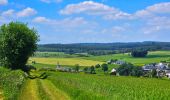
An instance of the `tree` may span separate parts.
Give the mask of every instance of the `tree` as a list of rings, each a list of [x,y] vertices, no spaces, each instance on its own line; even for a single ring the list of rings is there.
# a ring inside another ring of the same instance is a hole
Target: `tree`
[[[80,67],[79,64],[76,64],[75,67],[75,71],[78,72],[79,72]]]
[[[30,56],[32,56],[35,51],[36,51],[37,47],[37,42],[39,41],[39,37],[36,30],[34,28],[30,29],[26,24],[19,22],[10,22],[9,24],[5,24],[0,27],[0,36],[1,34],[0,43],[0,61],[3,66],[8,68],[15,69],[20,69],[24,70],[25,68],[25,66]]]
[[[119,74],[125,76],[130,76],[128,75],[133,76],[138,76],[138,77],[143,75],[142,68],[141,67],[137,67],[132,64],[128,63],[124,64],[120,65],[120,66],[117,70]]]
[[[109,71],[108,70],[108,66],[109,65],[105,64],[100,65],[102,66],[102,70],[105,72]]]
[[[92,74],[96,74],[95,69],[94,65],[93,67],[92,65],[90,68],[90,73]]]
[[[88,69],[90,68],[86,67],[84,69],[85,74],[86,73],[88,73]]]
[[[94,66],[96,67],[94,68],[100,68],[100,64],[98,64]]]
[[[148,51],[146,50],[133,50],[131,53],[132,57],[146,57],[148,53]]]

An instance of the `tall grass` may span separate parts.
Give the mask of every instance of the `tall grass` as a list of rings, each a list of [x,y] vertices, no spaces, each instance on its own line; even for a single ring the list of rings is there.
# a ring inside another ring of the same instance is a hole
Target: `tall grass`
[[[3,68],[0,67],[0,85],[3,91],[4,98],[7,100],[17,100],[17,98],[20,92],[22,86],[25,80],[24,74],[23,72],[19,70],[13,71]]]
[[[55,86],[65,92],[70,96],[72,100],[168,100],[170,96],[170,81],[168,80],[163,80],[153,79],[143,78],[123,77],[104,76],[91,75],[77,74],[65,73],[61,73],[57,72],[57,73],[52,72],[48,74],[52,75],[47,78],[51,81],[52,81]]]

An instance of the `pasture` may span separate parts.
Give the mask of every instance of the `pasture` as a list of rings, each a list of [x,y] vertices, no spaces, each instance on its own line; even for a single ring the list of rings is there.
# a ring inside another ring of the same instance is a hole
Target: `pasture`
[[[98,61],[89,60],[78,58],[37,58],[33,57],[35,58],[31,58],[29,62],[30,63],[32,61],[36,61],[36,63],[46,64],[57,65],[59,63],[61,65],[69,65],[74,66],[72,65],[79,64],[81,66],[90,66],[98,64],[102,64],[104,62]]]
[[[153,62],[157,63],[161,61],[169,61],[170,63],[170,51],[156,51],[152,52],[149,52],[147,56],[148,57],[140,58],[136,58],[132,57],[127,53],[123,54],[119,54],[107,55],[99,56],[83,57],[83,59],[85,59],[99,61],[105,62],[111,59],[113,59],[124,60],[124,61],[132,63],[136,65],[142,65],[150,63],[155,63]]]

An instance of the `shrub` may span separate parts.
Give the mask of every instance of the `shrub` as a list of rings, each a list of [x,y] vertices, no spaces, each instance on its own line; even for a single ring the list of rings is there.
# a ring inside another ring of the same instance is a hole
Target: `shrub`
[[[17,96],[19,95],[21,88],[25,81],[25,76],[23,71],[18,70],[14,71],[10,71],[10,70],[4,68],[0,68],[0,86],[2,86],[3,92],[5,99],[10,100],[17,100]]]

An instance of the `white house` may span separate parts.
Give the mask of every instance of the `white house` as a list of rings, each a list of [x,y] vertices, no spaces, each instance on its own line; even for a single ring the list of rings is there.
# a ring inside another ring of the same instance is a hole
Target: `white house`
[[[111,71],[110,75],[116,75],[116,69],[113,68]]]

